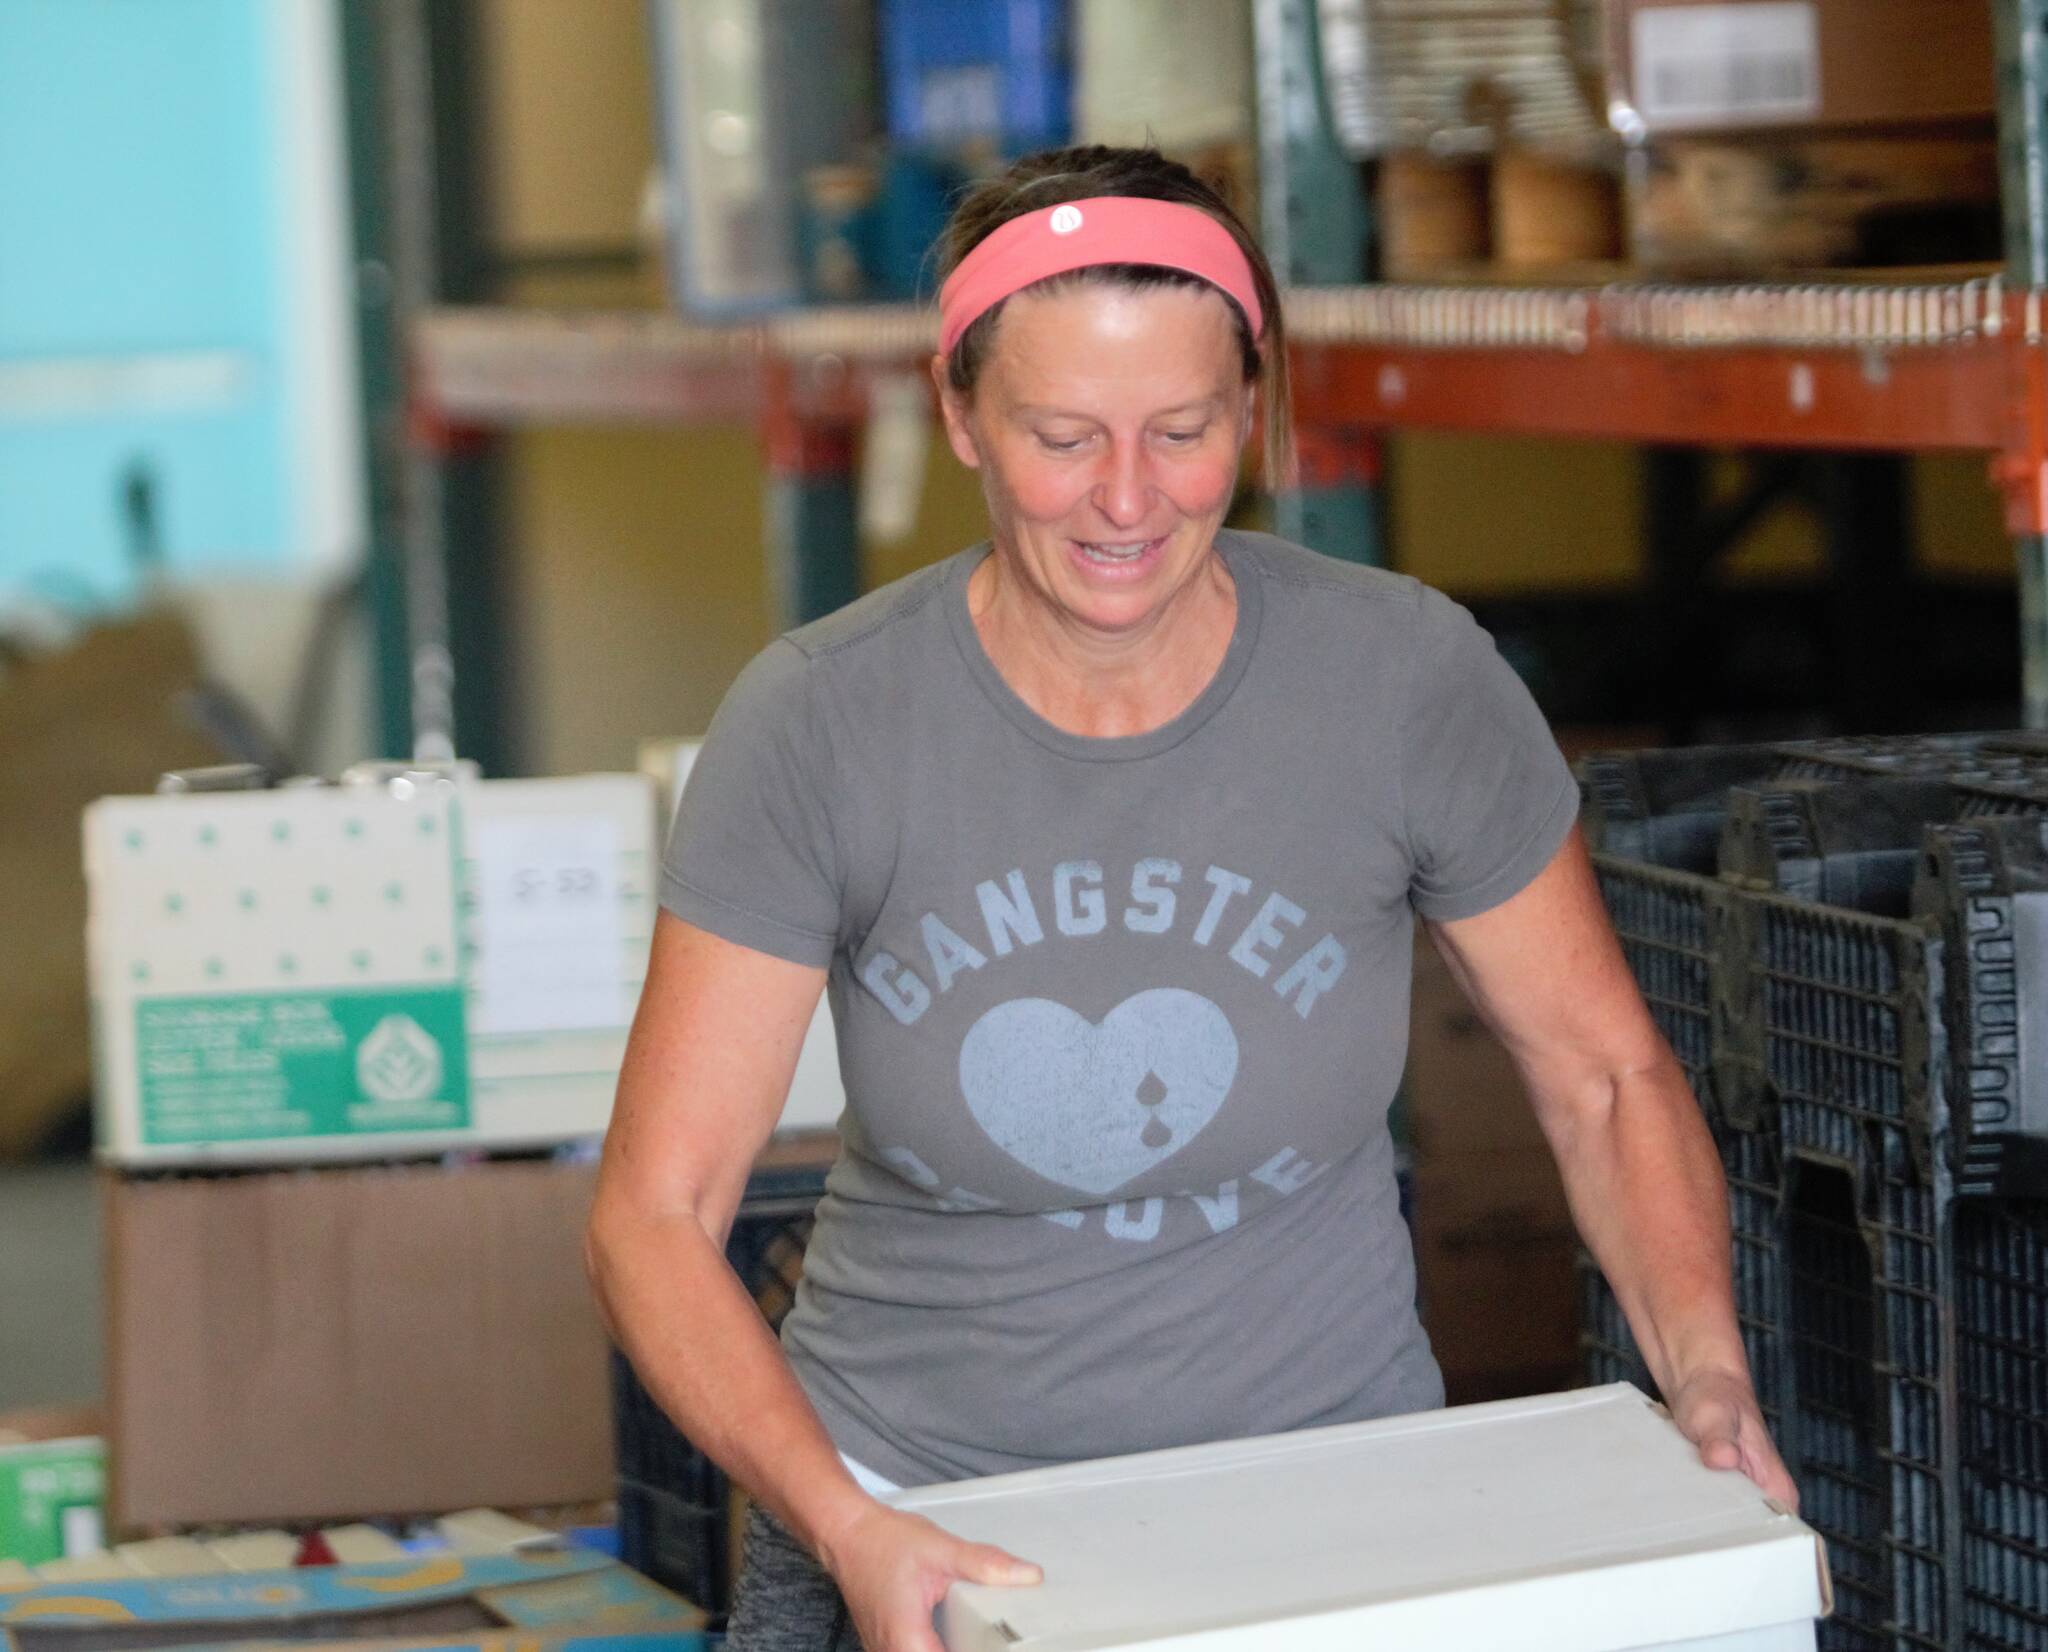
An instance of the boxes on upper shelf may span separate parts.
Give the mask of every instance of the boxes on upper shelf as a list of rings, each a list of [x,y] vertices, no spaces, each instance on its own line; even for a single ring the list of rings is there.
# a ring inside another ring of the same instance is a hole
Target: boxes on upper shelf
[[[1609,120],[1624,137],[1800,127],[1863,127],[1986,119],[1996,111],[1991,8],[1945,0],[1614,0],[1604,0]]]
[[[797,303],[805,292],[799,229],[802,183],[812,170],[855,161],[876,127],[872,0],[654,0],[652,10],[662,169],[662,202],[670,284],[679,308],[710,319],[735,318]]]
[[[103,1159],[122,1166],[362,1159],[464,1147],[540,1146],[603,1133],[645,962],[653,911],[651,786],[639,774],[486,782],[456,771],[365,775],[342,785],[104,799],[86,809],[85,835],[98,1142]]]
[[[880,21],[889,136],[900,143],[942,150],[1014,154],[1067,142],[1071,124],[1072,79],[1069,58],[1068,0],[881,0]]]
[[[1645,272],[1683,278],[1758,276],[1815,268],[1917,266],[1998,258],[2001,248],[1998,169],[1992,125],[1996,96],[1990,7],[1933,0],[1606,0],[1608,119],[1623,137],[1642,146],[1628,165],[1629,255]]]

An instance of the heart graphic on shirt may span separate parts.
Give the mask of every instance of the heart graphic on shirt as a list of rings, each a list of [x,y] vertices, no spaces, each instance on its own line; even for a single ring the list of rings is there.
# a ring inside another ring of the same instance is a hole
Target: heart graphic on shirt
[[[1061,1003],[1041,998],[1016,999],[997,1006],[979,1017],[962,1042],[959,1082],[971,1113],[992,1141],[1025,1167],[1048,1180],[1098,1196],[1110,1194],[1180,1150],[1214,1119],[1230,1089],[1238,1066],[1238,1042],[1224,1013],[1206,997],[1178,988],[1156,988],[1132,995],[1095,1024]]]

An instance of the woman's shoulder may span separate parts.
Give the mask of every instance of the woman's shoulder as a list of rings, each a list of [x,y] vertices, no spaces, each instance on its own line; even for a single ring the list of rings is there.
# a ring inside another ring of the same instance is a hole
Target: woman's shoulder
[[[1298,593],[1305,599],[1297,605],[1303,612],[1337,618],[1338,622],[1356,624],[1366,613],[1406,627],[1417,622],[1440,622],[1463,611],[1453,600],[1412,576],[1388,569],[1333,557],[1275,535],[1225,529],[1232,561],[1246,561],[1258,572],[1269,593]]]
[[[783,633],[777,643],[788,644],[807,659],[815,661],[896,640],[927,623],[945,623],[938,600],[961,562],[977,557],[985,547],[974,547],[919,569],[863,595],[831,613]]]

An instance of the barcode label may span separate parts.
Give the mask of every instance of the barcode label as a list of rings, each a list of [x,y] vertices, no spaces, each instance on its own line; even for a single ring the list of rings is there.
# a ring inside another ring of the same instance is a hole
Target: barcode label
[[[1637,112],[1650,127],[1729,120],[1766,121],[1812,119],[1821,111],[1818,17],[1811,0],[1782,2],[1646,8],[1633,19],[1633,79]]]

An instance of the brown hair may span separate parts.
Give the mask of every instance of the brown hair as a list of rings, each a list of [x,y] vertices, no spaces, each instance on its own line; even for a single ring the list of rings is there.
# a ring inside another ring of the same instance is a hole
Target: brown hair
[[[1277,282],[1267,258],[1249,229],[1220,193],[1188,168],[1154,149],[1095,145],[1049,150],[1025,156],[969,192],[958,205],[938,244],[941,280],[952,273],[971,250],[1003,223],[1048,206],[1102,196],[1124,196],[1176,202],[1202,210],[1228,230],[1247,258],[1264,317],[1264,351],[1236,303],[1229,306],[1238,333],[1245,383],[1257,385],[1263,399],[1263,474],[1269,489],[1285,485],[1292,468],[1293,438],[1285,328]],[[1159,266],[1131,263],[1090,267],[1038,283],[1030,290],[1049,291],[1075,281],[1098,280],[1135,288],[1174,285],[1216,291],[1199,277]],[[962,395],[971,395],[986,358],[1003,304],[998,303],[975,320],[956,343],[947,363],[948,383]]]

